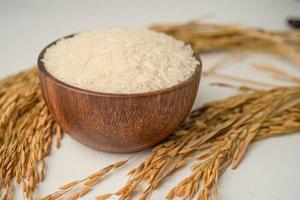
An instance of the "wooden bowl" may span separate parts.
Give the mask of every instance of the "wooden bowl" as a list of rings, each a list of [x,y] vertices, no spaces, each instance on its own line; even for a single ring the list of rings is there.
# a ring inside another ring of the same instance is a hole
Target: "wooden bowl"
[[[46,69],[42,61],[46,49],[57,42],[57,40],[46,47],[40,54],[38,58],[38,66],[41,86],[44,98],[49,109],[57,123],[68,133],[75,139],[84,144],[95,149],[110,152],[117,152],[121,153],[132,152],[143,150],[158,143],[170,135],[185,119],[189,113],[196,97],[200,79],[202,66],[201,63],[197,66],[193,75],[186,80],[174,86],[169,88],[151,92],[132,94],[116,94],[96,92],[78,88],[67,84],[53,77]],[[200,61],[199,55],[195,57]]]

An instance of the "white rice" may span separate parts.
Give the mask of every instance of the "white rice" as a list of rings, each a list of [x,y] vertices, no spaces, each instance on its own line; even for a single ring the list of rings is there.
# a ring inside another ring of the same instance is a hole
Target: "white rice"
[[[61,40],[47,49],[43,61],[48,72],[58,79],[70,85],[93,91],[109,93],[139,93],[159,90],[173,86],[189,78],[194,72],[196,67],[199,62],[194,58],[192,48],[181,41],[162,33],[158,33],[147,29],[131,28],[121,28],[119,29],[102,29],[83,32],[77,34],[73,37]]]

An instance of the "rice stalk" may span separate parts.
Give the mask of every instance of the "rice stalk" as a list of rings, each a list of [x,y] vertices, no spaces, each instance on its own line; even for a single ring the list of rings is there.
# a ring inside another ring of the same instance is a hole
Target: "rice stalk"
[[[83,196],[93,189],[93,187],[97,184],[102,181],[103,178],[113,171],[121,167],[126,164],[129,160],[123,160],[125,161],[120,161],[110,165],[88,176],[87,178],[75,181],[70,182],[59,188],[59,191],[53,193],[42,198],[42,200],[52,200],[67,199],[74,200],[79,198]]]
[[[261,90],[257,90],[249,92],[220,101],[207,104],[200,108],[193,111],[185,124],[177,131],[165,142],[155,147],[150,155],[139,165],[128,172],[129,180],[120,190],[115,193],[120,199],[129,199],[138,193],[141,200],[150,198],[152,192],[167,179],[167,177],[184,166],[189,162],[194,162],[192,169],[191,175],[186,178],[179,183],[167,194],[167,199],[172,199],[178,197],[185,199],[191,199],[195,197],[202,200],[210,199],[212,194],[217,194],[217,185],[219,178],[226,169],[231,165],[233,169],[238,166],[251,143],[268,137],[291,133],[300,130],[300,87],[282,87],[267,91]],[[139,191],[145,181],[149,185],[141,194]],[[105,199],[105,197],[110,197],[114,194],[105,194],[98,197],[98,199]]]
[[[178,39],[183,41],[186,43],[191,45],[196,52],[209,52],[227,49],[242,49],[267,52],[281,57],[291,61],[297,64],[300,64],[300,57],[299,53],[300,47],[300,30],[296,29],[280,32],[275,32],[254,28],[243,27],[236,25],[214,24],[202,22],[203,21],[192,21],[181,24],[160,24],[154,25],[150,28],[156,31],[165,33],[173,36]]]
[[[283,71],[283,70],[278,69],[273,66],[266,64],[261,64],[253,63],[252,66],[255,69],[261,72],[269,74],[275,79],[282,81],[289,82],[297,85],[300,84],[300,77],[295,76]]]
[[[37,185],[45,178],[46,166],[44,158],[49,154],[51,149],[52,137],[58,133],[57,144],[59,144],[62,137],[62,130],[54,121],[46,106],[40,91],[37,71],[35,68],[9,77],[0,81],[0,162],[0,199],[13,199],[14,193],[14,181],[21,185],[26,199],[37,199]]]

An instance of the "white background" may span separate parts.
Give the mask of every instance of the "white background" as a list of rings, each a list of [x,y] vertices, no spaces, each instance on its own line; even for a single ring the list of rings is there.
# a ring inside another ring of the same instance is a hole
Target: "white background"
[[[0,78],[30,67],[35,64],[38,54],[45,45],[60,37],[89,28],[123,26],[146,26],[159,22],[183,22],[197,18],[217,22],[235,23],[243,25],[264,28],[273,30],[286,29],[285,20],[288,16],[300,16],[300,1],[294,0],[250,0],[246,1],[188,0],[183,1],[167,0],[129,0],[125,1],[109,0],[53,0],[49,1],[41,0],[0,0]],[[265,140],[253,144],[237,170],[228,170],[222,177],[219,184],[220,192],[220,199],[225,200],[276,200],[299,199],[300,193],[300,134],[294,134]],[[42,196],[55,191],[64,184],[70,181],[82,178],[109,164],[122,159],[128,158],[130,155],[111,154],[94,151],[78,143],[66,135],[59,150],[53,149],[51,156],[46,159],[48,167],[46,180],[40,184],[39,191]],[[273,64],[284,70],[300,76],[299,66],[269,55],[251,54],[243,60],[225,65],[223,72],[229,74],[267,82],[273,82],[269,75],[260,74],[250,67],[251,62]],[[134,158],[130,164],[108,178],[82,199],[92,199],[96,196],[104,193],[115,191],[125,183],[127,170],[133,167],[143,160],[149,151],[135,154]],[[219,99],[232,95],[235,91],[223,88],[211,87],[208,83],[218,81],[226,82],[227,81],[213,78],[204,78],[201,83],[195,107],[212,100]],[[152,199],[164,199],[166,193],[184,177],[190,174],[189,168],[185,168],[172,176],[153,193]],[[202,57],[205,69],[222,57],[222,53],[216,54],[203,54]],[[22,194],[18,191],[16,199],[22,199]],[[276,84],[285,84],[281,82],[273,81]]]

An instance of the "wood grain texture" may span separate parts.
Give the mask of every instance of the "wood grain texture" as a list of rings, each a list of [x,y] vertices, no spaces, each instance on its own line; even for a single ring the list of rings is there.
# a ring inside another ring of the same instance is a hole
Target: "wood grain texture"
[[[66,132],[78,141],[88,146],[98,150],[121,153],[132,152],[143,150],[158,143],[170,135],[185,119],[190,111],[195,99],[198,90],[202,66],[199,64],[190,78],[183,82],[170,88],[152,92],[133,94],[114,94],[95,92],[82,89],[69,85],[57,79],[47,72],[42,61],[46,48],[55,43],[55,42],[46,47],[41,53],[38,59],[39,74],[42,91],[47,105],[54,118]],[[196,56],[199,61],[200,57]]]

